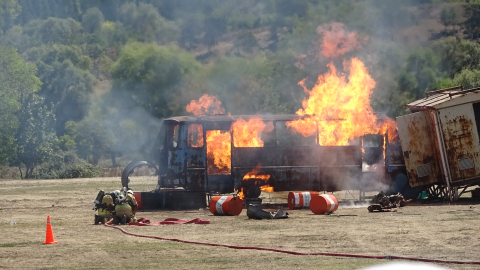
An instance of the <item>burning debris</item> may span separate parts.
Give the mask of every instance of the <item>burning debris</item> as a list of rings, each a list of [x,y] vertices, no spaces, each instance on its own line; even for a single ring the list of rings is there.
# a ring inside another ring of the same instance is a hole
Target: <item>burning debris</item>
[[[251,219],[255,219],[259,220],[264,219],[284,219],[288,218],[288,212],[285,212],[281,209],[279,209],[275,212],[270,212],[263,210],[262,209],[260,204],[248,204],[247,207],[247,216]]]
[[[258,198],[262,191],[269,192],[273,192],[274,188],[267,183],[271,176],[267,174],[261,174],[260,172],[261,164],[258,164],[253,170],[249,172],[243,177],[242,181],[242,185],[249,187],[247,191],[246,190],[248,197],[254,198]],[[244,191],[244,187],[242,187],[238,193],[239,198],[244,200],[245,196]]]
[[[399,193],[395,195],[386,196],[383,192],[380,192],[379,194],[375,196],[372,200],[372,204],[367,208],[369,212],[379,212],[390,211],[391,209],[395,209],[399,207],[402,207],[406,205],[413,200],[405,200],[403,196]]]

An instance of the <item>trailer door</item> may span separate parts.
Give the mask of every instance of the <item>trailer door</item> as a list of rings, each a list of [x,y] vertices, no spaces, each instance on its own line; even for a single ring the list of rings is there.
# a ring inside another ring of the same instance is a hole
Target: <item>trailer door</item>
[[[399,134],[410,186],[414,187],[430,185],[441,181],[441,172],[439,164],[437,150],[434,137],[435,129],[428,111],[423,111],[398,117],[397,122]]]

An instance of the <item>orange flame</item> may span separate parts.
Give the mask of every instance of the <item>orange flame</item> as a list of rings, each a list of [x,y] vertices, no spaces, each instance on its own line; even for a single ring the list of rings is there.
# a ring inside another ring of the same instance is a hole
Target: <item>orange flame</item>
[[[239,192],[238,190],[237,196],[242,200],[245,198],[244,191],[243,193],[243,188],[242,186]]]
[[[208,166],[207,171],[208,174],[227,174],[231,172],[231,136],[229,131],[214,130],[210,130],[206,132],[207,154],[207,162]]]
[[[259,185],[260,183],[264,183],[269,180],[271,176],[268,174],[260,174],[260,172],[261,164],[259,163],[258,165],[249,172],[243,177],[242,181],[245,181],[251,179],[255,179],[259,181],[255,181],[254,185]],[[275,188],[269,185],[262,185],[264,186],[260,186],[260,190],[262,191],[269,192],[273,192]],[[237,195],[241,198],[239,199],[244,199],[245,196],[243,190],[243,186],[240,191],[239,191]]]
[[[270,192],[274,192],[274,187],[267,185],[263,186],[261,186],[260,189],[261,191]]]
[[[367,134],[377,134],[380,128],[376,125],[377,120],[370,105],[370,97],[375,86],[375,82],[369,74],[362,61],[354,57],[350,63],[344,61],[345,69],[351,71],[347,81],[344,74],[338,74],[333,62],[329,64],[330,72],[319,76],[316,84],[312,90],[308,90],[303,80],[299,83],[310,97],[302,102],[303,108],[297,111],[297,115],[304,116],[303,119],[288,122],[287,125],[294,128],[305,137],[315,134],[317,126],[319,133],[319,145],[348,145],[349,140],[353,140],[357,137]]]
[[[323,56],[328,57],[337,57],[342,55],[349,51],[354,49],[358,47],[357,34],[354,32],[348,32],[344,30],[344,25],[341,23],[337,23],[335,22],[330,24],[323,24],[317,28],[317,33],[323,36],[322,48],[320,52]]]
[[[264,143],[260,137],[261,132],[271,132],[273,129],[273,123],[271,122],[265,124],[262,119],[258,118],[251,118],[247,121],[241,118],[233,122],[231,129],[233,131],[234,143],[234,147],[263,147]]]
[[[389,142],[391,142],[395,143],[398,138],[397,125],[396,121],[392,120],[394,119],[387,118],[383,123],[383,124],[380,131],[381,134],[388,134],[388,138]]]
[[[383,149],[384,149],[383,153],[384,161],[385,163],[386,153],[387,150],[386,145],[387,141],[385,137],[388,136],[389,143],[396,143],[398,139],[397,124],[395,120],[387,118],[384,122],[381,128],[380,133],[381,134],[383,134],[384,138]]]
[[[231,169],[231,142],[230,131],[211,130],[207,132],[207,152],[208,174],[221,174],[230,173]],[[258,118],[251,118],[247,121],[240,118],[233,123],[231,127],[231,132],[233,132],[235,147],[263,147],[264,144],[260,137],[261,132],[271,132],[274,128],[272,122],[264,123],[262,119]],[[201,126],[190,125],[188,132],[191,133],[190,128],[197,128],[200,130]],[[199,138],[197,141],[199,144],[203,142],[200,137],[201,131],[197,131]],[[204,145],[196,145],[198,147]]]
[[[224,108],[223,108],[221,103],[217,98],[216,96],[209,96],[208,94],[204,94],[198,101],[192,100],[191,103],[186,106],[186,111],[195,115],[207,115],[224,114],[225,112]]]

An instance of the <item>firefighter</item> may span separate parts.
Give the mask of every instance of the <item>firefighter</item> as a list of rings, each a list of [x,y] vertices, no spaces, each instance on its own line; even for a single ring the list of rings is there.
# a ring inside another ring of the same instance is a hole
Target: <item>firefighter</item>
[[[135,198],[133,195],[133,191],[129,190],[125,192],[126,194],[121,193],[117,198],[115,208],[116,221],[119,223],[123,224],[127,224],[130,222],[136,222],[135,214],[136,214],[138,206]]]
[[[119,190],[116,190],[110,193],[104,193],[102,189],[97,196],[97,198],[94,203],[94,209],[98,210],[95,216],[95,225],[97,225],[101,222],[103,224],[109,220],[115,215],[114,210],[115,212],[115,207],[114,202],[117,197],[121,194]]]

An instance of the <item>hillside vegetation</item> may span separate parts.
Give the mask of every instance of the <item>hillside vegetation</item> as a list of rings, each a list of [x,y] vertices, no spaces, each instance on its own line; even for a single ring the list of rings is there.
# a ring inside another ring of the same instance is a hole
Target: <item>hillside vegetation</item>
[[[98,162],[114,166],[127,160],[153,157],[157,147],[155,143],[162,118],[186,114],[185,105],[205,94],[216,95],[227,111],[234,114],[294,113],[301,107],[306,91],[297,83],[304,79],[306,87],[312,87],[319,75],[328,71],[327,64],[331,62],[341,69],[343,60],[357,57],[364,63],[376,83],[371,99],[371,107],[392,117],[404,114],[403,105],[424,96],[425,91],[459,85],[470,88],[480,85],[480,5],[477,1],[391,0],[374,1],[320,0],[240,0],[101,0],[1,0],[0,5],[0,74],[2,82],[0,89],[0,165],[15,166],[22,170],[22,177],[44,178],[94,176]],[[360,43],[341,57],[329,58],[319,53],[323,36],[319,32],[319,27],[326,27],[340,22],[348,33],[354,33]]]

